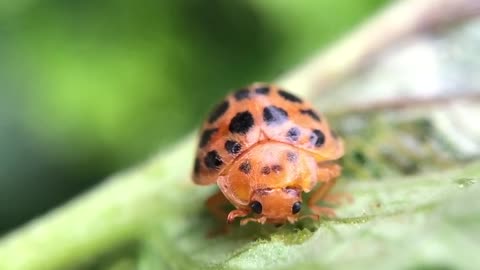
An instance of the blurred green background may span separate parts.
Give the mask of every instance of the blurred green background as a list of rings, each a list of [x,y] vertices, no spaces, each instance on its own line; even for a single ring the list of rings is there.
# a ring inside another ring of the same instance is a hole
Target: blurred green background
[[[269,81],[302,62],[318,50],[341,36],[383,5],[385,0],[340,1],[316,0],[290,1],[286,0],[238,1],[114,1],[22,0],[24,1],[0,1],[0,235],[70,198],[98,182],[107,175],[145,159],[160,149],[173,144],[200,124],[201,119],[218,99],[228,91],[254,81]]]

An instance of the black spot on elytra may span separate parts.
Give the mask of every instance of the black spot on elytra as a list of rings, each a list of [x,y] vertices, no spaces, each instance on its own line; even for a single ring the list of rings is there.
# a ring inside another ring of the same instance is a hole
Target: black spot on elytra
[[[246,134],[249,130],[254,124],[254,120],[252,115],[249,111],[245,111],[243,112],[237,113],[231,120],[229,126],[229,128],[230,132],[235,133]]]
[[[251,170],[251,165],[249,161],[250,160],[248,160],[244,161],[239,167],[239,170],[244,173],[247,174],[249,174]]]
[[[261,168],[261,172],[263,175],[267,175],[271,173],[271,171],[270,167],[266,166],[265,166]]]
[[[316,112],[311,109],[304,109],[306,110],[301,109],[300,111],[301,113],[309,116],[313,119],[319,122],[321,121],[320,117]]]
[[[223,162],[217,151],[213,150],[213,151],[208,152],[204,159],[204,163],[207,168],[214,169],[219,169],[223,164]]]
[[[224,145],[226,150],[231,154],[238,154],[241,150],[241,144],[235,141],[231,140],[227,140]]]
[[[261,86],[256,88],[255,89],[255,93],[263,95],[268,95],[268,94],[270,90],[271,89],[267,86]]]
[[[285,99],[291,102],[300,103],[304,102],[298,97],[290,93],[283,90],[279,90],[278,92],[280,96],[281,96]]]
[[[287,154],[287,160],[290,162],[296,162],[298,158],[298,157],[297,153],[296,153],[292,151],[288,151]]]
[[[288,130],[286,135],[287,139],[291,140],[292,141],[297,141],[299,138],[301,133],[300,129],[296,127],[293,127]]]
[[[225,100],[226,101],[224,101],[218,105],[217,106],[211,113],[208,120],[209,123],[213,123],[217,120],[228,110],[229,106],[229,102]]]
[[[237,91],[234,94],[235,99],[238,101],[240,101],[244,99],[249,98],[250,92],[248,89],[241,89]]]
[[[323,145],[325,141],[325,136],[323,132],[317,129],[313,130],[311,135],[310,136],[310,142],[317,147],[319,147]]]
[[[194,167],[194,173],[197,174],[199,173],[200,169],[200,160],[197,158],[195,158]]]
[[[276,125],[281,124],[287,121],[288,119],[288,113],[284,110],[281,108],[271,105],[273,106],[268,106],[264,108],[263,113],[263,118],[267,125]]]
[[[208,129],[204,130],[201,136],[199,144],[199,147],[203,147],[208,144],[213,134],[219,130],[216,128],[211,128],[213,129]]]
[[[282,170],[282,166],[277,164],[276,165],[272,165],[271,168],[272,171],[276,173],[280,172]]]

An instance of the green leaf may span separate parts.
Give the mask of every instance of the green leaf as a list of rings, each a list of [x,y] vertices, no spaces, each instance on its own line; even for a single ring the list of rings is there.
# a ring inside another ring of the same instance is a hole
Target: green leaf
[[[197,209],[187,209],[176,212],[177,216],[162,219],[160,223],[146,239],[141,258],[142,269],[156,269],[161,266],[171,269],[341,269],[360,269],[364,268],[387,269],[468,269],[480,264],[479,254],[480,228],[480,177],[470,177],[480,175],[480,162],[454,171],[447,174],[432,174],[389,181],[372,181],[350,182],[338,188],[352,194],[355,200],[353,204],[346,204],[337,209],[338,218],[313,222],[309,222],[277,228],[270,226],[263,227],[255,224],[234,228],[230,235],[211,238],[206,237],[207,232],[215,227],[215,223],[207,213],[195,214]],[[200,199],[196,205],[203,204]]]

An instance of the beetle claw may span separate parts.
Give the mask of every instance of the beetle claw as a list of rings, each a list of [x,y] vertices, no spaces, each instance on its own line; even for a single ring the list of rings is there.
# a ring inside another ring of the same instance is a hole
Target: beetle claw
[[[294,224],[298,219],[297,217],[290,216],[288,217],[287,218],[287,219],[290,224]]]
[[[228,214],[227,221],[228,224],[232,224],[234,222],[235,218],[239,217],[243,217],[247,215],[248,213],[248,211],[244,209],[237,209],[232,211]]]

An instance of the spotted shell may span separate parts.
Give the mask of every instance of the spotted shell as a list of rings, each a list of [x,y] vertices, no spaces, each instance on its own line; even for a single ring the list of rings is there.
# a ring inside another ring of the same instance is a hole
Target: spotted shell
[[[274,141],[293,145],[311,154],[319,162],[340,159],[344,151],[342,142],[330,128],[325,118],[313,109],[311,105],[298,97],[274,85],[261,84],[257,83],[236,91],[229,95],[213,109],[202,127],[194,165],[193,179],[196,184],[205,185],[215,183],[218,177],[223,174],[228,173],[228,169],[235,159],[259,142]]]

